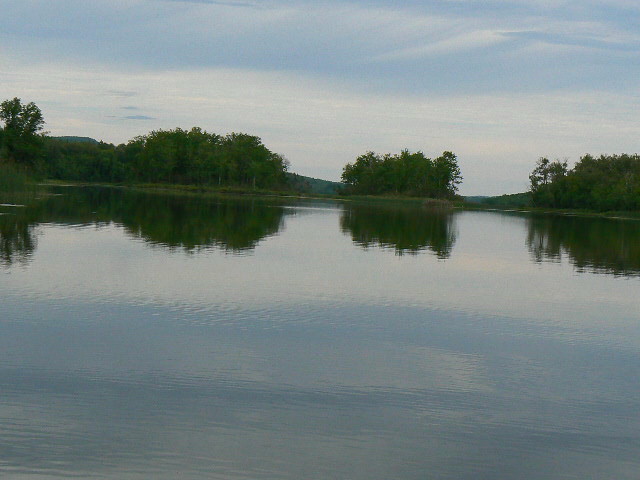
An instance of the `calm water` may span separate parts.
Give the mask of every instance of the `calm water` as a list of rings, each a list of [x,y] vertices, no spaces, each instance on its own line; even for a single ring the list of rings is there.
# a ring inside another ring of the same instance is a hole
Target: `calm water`
[[[76,188],[18,207],[0,205],[0,476],[4,479],[104,478],[111,479],[546,479],[637,479],[640,471],[640,222],[491,212],[436,213],[416,208],[259,199],[225,200]]]

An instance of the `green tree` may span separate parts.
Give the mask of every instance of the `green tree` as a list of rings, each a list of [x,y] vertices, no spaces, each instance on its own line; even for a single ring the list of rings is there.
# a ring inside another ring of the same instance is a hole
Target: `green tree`
[[[23,105],[20,99],[16,97],[11,100],[5,100],[0,105],[0,120],[4,122],[4,128],[2,138],[2,147],[10,160],[33,167],[42,150],[42,136],[39,135],[43,128],[45,122],[41,111],[33,102]]]
[[[566,189],[567,161],[560,162],[560,160],[552,161],[542,156],[537,162],[536,166],[529,177],[533,204],[537,206],[547,206],[557,208],[567,206]]]
[[[442,155],[433,161],[434,173],[434,177],[436,188],[436,192],[433,196],[437,198],[452,197],[457,191],[458,186],[462,181],[461,171],[457,163],[457,158],[455,154],[449,151],[445,151]]]
[[[590,155],[584,155],[571,170],[567,168],[567,162],[551,162],[545,158],[539,159],[535,168],[530,176],[532,199],[535,206],[559,208],[578,208],[605,211],[622,210],[640,210],[640,155],[602,155],[596,158]]]
[[[288,161],[281,156],[272,152],[264,145],[259,137],[241,133],[232,133],[222,137],[195,127],[190,130],[179,129],[153,131],[146,135],[136,137],[127,144],[117,147],[117,157],[123,172],[138,181],[161,182],[203,185],[207,184],[252,186],[256,188],[279,188],[285,186],[287,182],[286,172],[288,167]]]
[[[343,168],[342,179],[345,193],[360,194],[401,194],[415,196],[425,196],[439,198],[450,198],[454,196],[462,179],[457,162],[457,158],[452,152],[445,152],[439,157],[434,160],[429,159],[420,151],[412,153],[405,149],[398,154],[386,154],[382,157],[372,151],[358,157],[353,164],[349,163]]]

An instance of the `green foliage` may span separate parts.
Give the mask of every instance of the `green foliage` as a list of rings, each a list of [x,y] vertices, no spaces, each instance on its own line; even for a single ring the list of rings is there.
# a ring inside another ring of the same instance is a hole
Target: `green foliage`
[[[134,138],[126,144],[116,146],[102,142],[74,141],[63,139],[47,138],[45,146],[48,173],[51,178],[65,180],[118,183],[123,182],[164,183],[195,185],[244,186],[266,189],[276,189],[284,187],[287,183],[286,170],[289,164],[283,157],[268,150],[257,136],[233,133],[223,137],[195,127],[190,130],[177,129],[152,131],[148,134]]]
[[[44,119],[40,110],[32,101],[24,106],[18,97],[11,100],[5,100],[0,105],[0,120],[5,123],[0,140],[0,146],[3,152],[7,159],[25,165],[34,166],[41,155],[41,142],[42,138],[39,134],[44,126]]]
[[[53,179],[113,183],[126,182],[167,183],[197,185],[239,186],[260,189],[280,189],[287,185],[287,170],[290,163],[282,156],[270,151],[258,137],[242,133],[233,133],[223,136],[209,133],[197,127],[187,131],[181,129],[152,131],[148,134],[134,138],[126,144],[116,146],[86,137],[48,137],[39,134],[44,124],[42,113],[34,103],[23,105],[19,98],[3,101],[0,107],[0,119],[6,124],[0,131],[0,159],[5,157]]]
[[[640,155],[602,155],[598,158],[588,155],[583,156],[573,169],[567,169],[567,162],[551,162],[545,158],[539,159],[535,168],[530,176],[533,205],[543,207],[585,209],[600,211],[640,211]]]
[[[462,179],[455,154],[451,152],[445,152],[435,159],[429,159],[421,152],[411,153],[407,150],[404,150],[395,155],[388,154],[381,156],[373,152],[368,152],[358,157],[354,163],[345,165],[341,178],[344,185],[344,193],[351,194],[377,195],[384,194],[399,194],[413,196],[424,196],[434,198],[453,198]]]
[[[15,192],[21,192],[26,190],[29,188],[30,180],[28,175],[17,166],[8,162],[0,160],[0,193]]]
[[[69,141],[65,139],[45,138],[44,143],[44,155],[46,159],[46,163],[43,167],[45,175],[54,179],[77,181],[102,182],[124,182],[130,177],[130,170],[120,157],[115,146],[102,142],[81,142]]]

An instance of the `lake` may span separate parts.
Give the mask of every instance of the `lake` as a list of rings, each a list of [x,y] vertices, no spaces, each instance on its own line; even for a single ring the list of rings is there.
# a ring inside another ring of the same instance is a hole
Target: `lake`
[[[54,188],[50,194],[22,205],[0,205],[0,474],[3,479],[101,478],[106,479],[519,479],[637,479],[640,468],[640,221],[504,212],[458,211],[440,212],[414,206],[274,198],[208,198],[103,188]]]

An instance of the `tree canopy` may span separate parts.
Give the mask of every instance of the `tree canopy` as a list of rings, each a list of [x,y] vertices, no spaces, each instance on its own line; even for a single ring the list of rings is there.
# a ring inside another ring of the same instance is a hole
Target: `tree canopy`
[[[36,161],[40,152],[41,138],[39,134],[42,130],[45,122],[41,111],[33,102],[23,105],[21,100],[17,97],[10,100],[5,100],[0,105],[0,120],[5,124],[0,136],[0,148],[6,153],[7,159],[32,166]]]
[[[253,188],[278,189],[285,187],[288,181],[287,172],[289,163],[283,156],[269,150],[259,137],[243,133],[231,133],[223,136],[195,127],[189,129],[155,130],[117,146],[109,143],[93,141],[85,137],[49,137],[41,133],[44,123],[40,109],[32,102],[24,105],[19,98],[3,101],[0,107],[0,119],[4,124],[4,128],[0,129],[0,159],[7,159],[49,178],[65,180],[104,182],[142,182],[232,186],[249,186]]]
[[[446,150],[441,156],[434,159],[427,158],[421,151],[413,153],[403,149],[398,155],[386,154],[382,156],[370,151],[358,157],[353,164],[349,163],[343,169],[342,178],[345,193],[360,194],[399,194],[437,198],[450,198],[454,196],[462,179],[456,155]]]
[[[281,155],[271,152],[258,137],[242,133],[233,133],[223,136],[205,131],[198,127],[187,130],[179,128],[171,130],[158,130],[134,138],[125,144],[115,146],[107,143],[71,142],[48,138],[46,144],[47,171],[49,176],[60,179],[74,180],[120,182],[125,181],[203,185],[233,185],[272,189],[286,186],[288,162]]]
[[[590,155],[583,156],[572,169],[569,169],[566,161],[551,161],[546,158],[540,158],[530,176],[530,189],[534,206],[557,208],[576,208],[603,211],[626,210],[640,210],[640,155],[620,154],[622,155],[602,155],[596,158]]]

